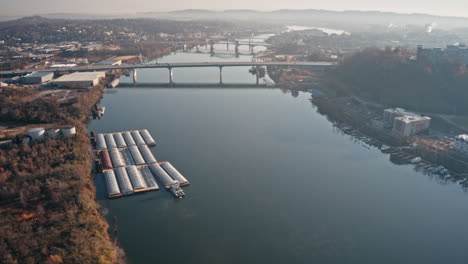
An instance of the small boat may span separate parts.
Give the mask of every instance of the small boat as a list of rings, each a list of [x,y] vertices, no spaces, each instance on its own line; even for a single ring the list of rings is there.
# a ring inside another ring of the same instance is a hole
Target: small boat
[[[97,106],[96,110],[96,114],[100,117],[104,115],[106,108],[105,106]]]
[[[181,198],[185,196],[185,194],[184,192],[180,187],[179,181],[176,180],[174,184],[171,186],[170,191],[173,193],[176,198]]]
[[[391,147],[387,145],[382,145],[381,148],[381,150],[385,151],[390,149]]]
[[[416,157],[412,159],[411,162],[411,163],[416,164],[422,161],[422,158],[420,157]]]

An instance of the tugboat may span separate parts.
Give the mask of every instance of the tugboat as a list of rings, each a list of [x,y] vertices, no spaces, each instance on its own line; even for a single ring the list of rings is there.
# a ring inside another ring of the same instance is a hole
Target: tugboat
[[[93,115],[93,119],[97,119],[96,118],[100,119],[104,114],[106,109],[105,106],[100,106],[96,104],[93,109],[92,111]]]
[[[180,186],[179,181],[176,180],[174,184],[171,186],[170,191],[173,193],[176,198],[183,198],[185,195],[184,191],[180,188]]]

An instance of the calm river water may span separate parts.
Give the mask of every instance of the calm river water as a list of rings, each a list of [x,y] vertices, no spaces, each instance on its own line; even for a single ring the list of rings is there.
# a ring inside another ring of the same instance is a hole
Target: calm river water
[[[113,200],[105,199],[105,186],[100,175],[96,180],[99,201],[108,211],[107,217],[110,223],[115,215],[118,223],[118,238],[131,263],[245,263],[466,263],[468,258],[468,198],[458,185],[446,184],[415,171],[412,166],[396,166],[389,161],[389,156],[372,147],[366,148],[348,136],[337,132],[326,118],[318,113],[309,100],[311,94],[301,93],[296,98],[278,89],[264,88],[115,88],[105,95],[101,103],[108,108],[102,120],[91,122],[89,129],[99,132],[108,132],[147,128],[158,142],[158,146],[151,149],[159,161],[168,160],[186,176],[192,185],[185,188],[186,198],[177,201],[165,189]],[[174,69],[175,83],[217,83],[219,76],[218,68],[195,69]],[[158,62],[193,61],[250,60],[250,55],[238,58],[212,57],[206,54],[177,53],[162,58]],[[248,68],[224,68],[224,83],[255,83],[255,77],[248,73]],[[168,70],[140,70],[137,75],[140,83],[163,83],[168,81]],[[131,82],[129,78],[123,78],[122,82]]]

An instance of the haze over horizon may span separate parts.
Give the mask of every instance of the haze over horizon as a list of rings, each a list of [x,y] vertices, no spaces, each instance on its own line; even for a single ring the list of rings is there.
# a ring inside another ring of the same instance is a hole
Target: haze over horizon
[[[215,10],[248,9],[267,11],[282,9],[318,9],[338,11],[351,10],[392,12],[403,13],[420,13],[444,16],[453,16],[468,17],[468,6],[462,0],[450,0],[442,2],[433,2],[429,5],[426,1],[420,0],[406,1],[402,0],[386,1],[358,0],[351,2],[347,2],[340,0],[330,0],[325,2],[314,0],[270,1],[262,0],[253,2],[248,0],[228,1],[221,2],[212,0],[186,1],[162,1],[140,0],[129,1],[123,0],[104,0],[100,1],[84,0],[67,1],[53,0],[45,0],[41,1],[31,0],[26,0],[8,1],[2,0],[0,14],[2,16],[24,16],[54,13],[118,14],[130,14],[140,12],[162,12],[186,9],[204,9]]]

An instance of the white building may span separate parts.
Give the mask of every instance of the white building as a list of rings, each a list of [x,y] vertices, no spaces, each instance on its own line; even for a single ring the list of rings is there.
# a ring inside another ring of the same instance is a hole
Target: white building
[[[95,63],[95,65],[107,65],[118,66],[122,64],[122,60],[118,59],[110,58],[112,59],[108,59]]]
[[[70,74],[61,76],[61,77],[53,81],[53,83],[54,83],[61,87],[72,88],[84,88],[93,87],[99,84],[100,79],[105,78],[105,72],[78,72]]]
[[[400,117],[396,117],[394,121],[393,132],[395,134],[401,137],[408,137],[416,134],[426,130],[430,127],[430,123],[431,119],[430,117],[422,116],[417,117],[413,116],[404,116]]]
[[[22,82],[26,84],[38,84],[46,82],[52,80],[54,76],[54,73],[50,72],[35,72],[25,76],[22,78]]]
[[[407,116],[417,116],[417,114],[409,112],[404,109],[400,108],[393,108],[389,109],[385,109],[384,111],[383,118],[384,122],[385,122],[390,125],[393,125],[394,120],[396,117]]]
[[[399,108],[389,109],[384,110],[384,122],[392,125],[392,132],[396,135],[400,137],[408,137],[416,134],[426,130],[430,127],[431,118],[426,116],[422,116],[415,113],[409,112],[403,109]]]

